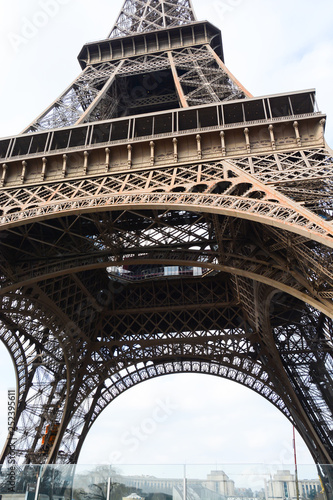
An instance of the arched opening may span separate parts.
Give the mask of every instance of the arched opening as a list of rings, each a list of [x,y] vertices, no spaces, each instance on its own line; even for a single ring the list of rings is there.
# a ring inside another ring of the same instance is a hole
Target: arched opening
[[[248,183],[239,183],[238,185],[237,183],[229,194],[233,195],[234,196],[242,196],[248,191],[252,188],[252,184]]]
[[[171,357],[200,363],[199,359],[212,360],[212,355],[219,356],[217,363],[238,369],[239,359],[237,339],[242,336],[243,347],[248,338],[240,322],[244,319],[237,309],[249,283],[230,282],[230,294],[223,300],[228,286],[229,274],[225,259],[219,269],[217,260],[215,235],[222,230],[226,249],[232,240],[234,221],[223,217],[210,219],[197,213],[174,210],[156,212],[145,210],[129,210],[120,214],[92,214],[81,221],[68,219],[71,229],[71,237],[87,235],[86,240],[97,257],[111,245],[118,244],[125,255],[114,262],[119,266],[156,266],[159,262],[166,266],[173,264],[194,267],[197,262],[204,268],[205,264],[215,266],[216,274],[209,277],[213,283],[211,289],[205,281],[204,288],[195,288],[198,278],[193,272],[184,290],[184,282],[180,290],[179,282],[172,284],[165,273],[147,277],[135,269],[136,274],[145,285],[136,287],[137,294],[132,294],[129,302],[126,293],[113,294],[114,308],[111,315],[101,327],[101,338],[110,340],[110,346],[106,345],[104,350],[94,350],[92,359],[95,364],[102,362],[105,366],[117,350],[116,362],[122,363],[133,354],[134,359],[144,362],[163,363]],[[259,246],[260,251],[256,257],[256,241],[267,227],[247,221],[241,221],[237,225],[237,238],[243,244],[229,253],[228,258],[234,259],[237,251],[241,263],[247,260],[258,263],[257,275],[249,275],[245,278],[252,281],[249,303],[253,309],[253,282],[260,282],[260,267],[267,257],[265,246]],[[107,289],[109,277],[105,271],[110,261],[84,271],[80,277],[84,286],[89,288],[91,281]],[[80,307],[75,307],[73,320],[84,323],[84,328],[94,334],[95,323],[87,302],[85,312],[80,299]],[[146,350],[141,345],[141,336],[132,341],[133,336],[147,333],[151,336],[144,339],[152,344],[151,349],[160,348],[160,354]],[[237,345],[232,352],[223,351],[225,345],[221,339],[227,330],[231,331],[230,342]],[[49,241],[58,236],[58,219],[46,228]],[[118,312],[125,314],[130,307],[133,313],[124,339],[124,323]],[[220,334],[218,349],[214,352],[208,335],[213,329]],[[242,360],[257,360],[256,351],[245,345]],[[127,255],[121,245],[127,232],[131,246]],[[285,318],[279,302],[276,307],[277,325]],[[187,333],[199,334],[203,332],[201,342],[187,339]],[[47,296],[58,302],[58,290],[49,288]],[[75,285],[69,282],[72,296],[73,304],[77,297]],[[152,244],[158,249],[158,254],[153,253],[147,258],[148,250]],[[141,304],[140,297],[153,296],[156,301],[152,306],[145,297]],[[110,299],[108,295],[101,298],[104,305]],[[121,237],[117,239],[118,230],[113,221],[118,223]],[[186,246],[180,246],[184,241],[181,234],[186,234]],[[247,306],[243,308],[250,317],[251,309]],[[276,250],[283,256],[283,249],[279,245]],[[196,260],[199,255],[191,247],[198,247],[200,261]],[[196,343],[200,346],[196,351],[192,350]],[[291,326],[298,319],[293,316]],[[170,261],[172,251],[176,258]],[[238,335],[239,328],[243,330],[242,335]],[[221,306],[217,307],[216,295]],[[184,347],[177,350],[177,344]],[[65,300],[69,295],[64,291]],[[166,247],[168,254],[162,253]],[[114,240],[108,239],[111,233]],[[154,278],[153,285],[148,282]],[[255,339],[251,347],[257,344]],[[109,226],[113,231],[106,231]],[[276,238],[273,231],[271,238]],[[270,286],[275,285],[271,279]],[[211,313],[212,303],[215,307]],[[165,283],[158,282],[162,278]],[[63,287],[59,281],[59,289]],[[59,265],[57,260],[56,273]],[[165,295],[166,288],[170,291]],[[188,298],[192,301],[189,305]]]
[[[21,209],[21,207],[13,207],[15,208],[11,208],[6,211],[6,214],[12,214],[20,211]]]
[[[266,194],[265,192],[261,191],[253,191],[249,193],[248,197],[252,199],[256,199],[260,200],[264,198]]]
[[[195,185],[191,190],[191,192],[196,193],[204,193],[207,189],[207,184],[197,184],[199,185]]]
[[[232,183],[228,181],[221,181],[223,182],[218,182],[213,188],[211,192],[213,193],[211,194],[222,194],[228,189],[231,187]]]
[[[127,391],[114,401],[101,415],[92,428],[86,439],[78,463],[97,463],[101,462],[122,464],[171,463],[275,463],[279,461],[290,465],[293,461],[291,442],[292,430],[290,422],[272,405],[259,395],[237,383],[210,376],[194,374],[177,374],[150,380]],[[298,438],[299,463],[314,463],[303,441]]]

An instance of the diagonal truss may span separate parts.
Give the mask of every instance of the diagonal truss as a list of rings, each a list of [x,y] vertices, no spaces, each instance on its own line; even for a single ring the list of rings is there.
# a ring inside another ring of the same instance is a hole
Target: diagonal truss
[[[85,46],[78,57],[84,72],[42,113],[26,128],[25,132],[53,129],[115,118],[160,109],[192,106],[252,96],[234,77],[224,65],[221,33],[209,23],[194,23],[195,18],[190,0],[126,0],[118,20],[108,39],[100,43]],[[169,43],[165,44],[163,37],[164,30],[168,30]],[[127,43],[117,41],[114,37],[128,37]],[[148,37],[144,34],[157,29],[155,37]],[[192,24],[190,40],[185,27]]]
[[[87,122],[101,121],[129,114],[158,105],[164,107],[171,103],[177,108],[181,103],[185,107],[241,98],[249,94],[232,77],[221,61],[217,62],[215,57],[206,46],[175,50],[156,55],[150,55],[117,61],[88,66],[73,84],[24,131],[29,132],[66,127]],[[135,84],[141,86],[136,90],[132,88],[132,81],[138,75],[146,73],[152,75]],[[169,74],[174,67],[173,79]],[[153,96],[150,89],[155,89]]]

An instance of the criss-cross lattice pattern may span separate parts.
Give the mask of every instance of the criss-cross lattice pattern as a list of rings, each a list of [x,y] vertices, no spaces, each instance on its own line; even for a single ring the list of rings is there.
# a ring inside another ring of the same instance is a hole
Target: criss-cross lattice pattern
[[[131,35],[137,33],[153,31],[165,28],[181,25],[195,21],[195,15],[192,7],[191,0],[126,0],[119,16],[109,36],[110,38]]]
[[[107,62],[95,65],[89,65],[72,85],[46,110],[29,126],[26,132],[72,126],[78,123],[105,120],[133,114],[133,110],[140,110],[151,106],[162,105],[167,109],[168,104],[172,103],[174,108],[179,106],[179,96],[174,85],[174,90],[170,89],[170,57],[175,66],[179,82],[187,106],[193,106],[221,101],[244,98],[244,91],[232,80],[230,76],[217,62],[211,51],[205,46],[200,47],[186,48],[167,52],[124,59],[119,62]],[[147,74],[151,76],[142,81],[138,80],[132,89],[131,80],[138,75]]]
[[[15,433],[9,435],[1,460],[6,464],[13,439],[19,463],[75,463],[91,426],[104,409],[120,394],[143,381],[172,373],[204,373],[223,377],[248,386],[276,406],[298,429],[317,463],[333,463],[332,391],[333,245],[332,207],[332,153],[324,141],[325,116],[315,110],[315,95],[313,91],[253,99],[225,67],[219,32],[208,23],[196,23],[190,0],[127,0],[108,40],[86,45],[79,58],[84,71],[64,93],[30,125],[26,132],[46,131],[1,141],[2,171],[0,193],[0,337],[10,351],[17,372],[18,386]],[[325,487],[333,479],[320,470]],[[46,434],[46,426],[53,431],[52,442]]]
[[[264,325],[256,332],[254,325],[258,323],[250,307],[255,293],[252,284],[248,290],[244,289],[241,276],[247,275],[250,283],[255,275],[258,282],[270,283],[269,289],[281,289],[279,300],[272,300],[269,310],[270,321],[281,332],[287,324],[301,329],[300,317],[305,314],[304,307],[295,297],[317,297],[317,308],[325,304],[313,275],[321,276],[323,290],[331,280],[328,269],[323,265],[325,259],[324,246],[310,251],[306,238],[302,238],[290,248],[287,234],[273,228],[268,233],[255,223],[249,233],[247,221],[187,212],[168,211],[126,211],[107,214],[62,218],[33,224],[29,230],[22,255],[18,244],[26,230],[26,225],[10,230],[3,242],[7,265],[2,269],[8,285],[15,280],[14,290],[21,289],[20,282],[25,283],[25,290],[19,295],[15,292],[5,296],[2,307],[4,319],[13,322],[13,332],[22,324],[22,339],[34,340],[31,355],[38,357],[37,337],[45,344],[43,358],[30,373],[30,387],[18,424],[15,438],[22,446],[19,453],[33,461],[43,461],[47,455],[40,450],[40,439],[46,421],[57,422],[64,417],[58,460],[75,461],[88,430],[99,413],[120,393],[145,379],[168,373],[194,371],[219,375],[244,383],[274,403],[291,419],[297,421],[299,403],[293,399],[296,414],[290,414],[291,399],[286,398],[286,380],[278,385],[274,374],[279,367],[267,363],[260,339],[272,339]],[[201,268],[200,278],[187,276],[179,288],[179,279],[165,280],[163,266],[181,264],[187,269]],[[324,367],[329,360],[330,333],[328,329],[317,342],[306,347],[309,357],[320,349]],[[317,388],[313,393],[312,405],[317,409],[312,419],[316,426],[321,408],[327,406],[327,396]],[[37,322],[25,322],[29,311],[42,319],[51,304],[54,315]],[[290,272],[288,264],[294,257],[302,261],[302,270]],[[47,350],[48,343],[57,338],[56,359]],[[137,270],[129,274],[116,271],[126,264]],[[291,314],[286,290],[295,296]],[[228,270],[236,276],[234,284],[226,279]],[[74,248],[80,248],[82,253],[73,259]],[[71,390],[63,390],[69,376]],[[70,410],[63,413],[70,397]],[[262,318],[268,312],[258,311],[258,317]],[[35,325],[36,333],[31,331],[30,324]],[[87,373],[83,381],[79,373]],[[235,246],[235,241],[242,241],[242,245]],[[90,359],[87,366],[87,351]]]
[[[95,66],[88,66],[68,89],[65,90],[61,96],[30,125],[27,131],[43,130],[66,127],[75,124],[80,118],[85,111],[92,103],[97,96],[99,92],[116,71],[120,63],[117,64],[107,63]]]

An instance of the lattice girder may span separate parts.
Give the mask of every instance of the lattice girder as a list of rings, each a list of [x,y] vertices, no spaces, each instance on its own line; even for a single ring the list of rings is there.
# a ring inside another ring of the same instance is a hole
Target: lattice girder
[[[333,407],[327,398],[327,391],[321,387],[316,395],[312,388],[304,388],[304,372],[307,376],[309,366],[317,364],[320,359],[326,358],[326,366],[322,363],[322,377],[326,377],[326,381],[331,380],[332,346],[332,335],[327,331],[323,335],[322,324],[318,327],[313,317],[320,314],[311,308],[305,308],[299,315],[297,319],[291,320],[290,312],[285,318],[283,311],[287,298],[275,290],[268,291],[266,286],[243,278],[235,277],[233,283],[251,323],[255,327],[267,350],[263,352],[261,344],[258,344],[258,355],[263,354],[266,363],[278,365],[273,370],[273,380],[275,385],[285,384],[285,391],[292,397],[294,404],[289,405],[292,418],[296,421],[296,426],[318,463],[324,463],[331,452],[332,444],[332,423]],[[326,443],[320,452],[313,436],[319,433],[319,440]],[[311,427],[313,431],[311,436],[305,429]],[[302,361],[296,368],[295,358]],[[279,363],[284,366],[282,370],[278,368]],[[326,414],[323,421],[323,407]],[[287,337],[291,342],[285,342]],[[304,367],[304,357],[307,363]],[[326,317],[321,315],[324,322]],[[331,320],[326,319],[329,325]],[[285,350],[284,356],[280,353]]]
[[[191,0],[150,0],[146,1],[138,0],[126,0],[119,16],[109,36],[110,38],[131,35],[136,33],[153,31],[174,26],[178,26],[195,21],[195,16],[191,2]]]
[[[168,34],[171,42],[166,45],[158,41],[155,47],[144,41],[146,55],[142,56],[142,48],[135,46],[135,35],[153,30],[160,30],[195,22],[195,18],[190,0],[126,0],[122,11],[109,40],[116,36],[130,36],[127,47],[133,45],[130,50],[122,45],[121,53],[106,40],[104,44],[109,47],[111,53],[107,56],[101,54],[102,45],[91,46],[87,45],[79,55],[84,70],[74,82],[42,113],[24,131],[33,132],[37,130],[57,129],[82,123],[131,115],[136,108],[140,114],[146,112],[149,106],[159,105],[159,109],[166,109],[247,97],[251,97],[250,93],[236,80],[223,63],[223,51],[220,32],[211,25],[205,24],[204,29],[192,26],[193,36],[192,44],[188,44],[188,35],[182,33],[179,41],[179,32],[170,30]],[[145,99],[136,98],[133,104],[133,94],[138,91],[145,94]],[[154,80],[155,86],[146,86],[146,80],[150,77]],[[143,82],[138,80],[139,74],[144,76]],[[96,59],[96,51],[101,55]],[[164,72],[157,76],[156,71]],[[130,86],[129,79],[135,83]],[[211,47],[212,41],[215,49]]]
[[[54,202],[47,205],[41,205],[37,208],[28,209],[3,217],[4,229],[19,226],[28,222],[37,223],[42,220],[52,219],[58,210],[59,215],[70,216],[82,213],[89,214],[92,210],[96,212],[102,212],[109,208],[127,210],[136,209],[161,210],[166,206],[179,211],[201,211],[205,213],[213,213],[224,216],[238,217],[269,225],[278,227],[307,238],[312,234],[312,239],[328,247],[332,247],[331,232],[331,226],[320,219],[304,210],[298,211],[292,206],[285,208],[277,203],[263,202],[242,197],[224,195],[184,194],[151,194],[145,193],[141,194],[101,195],[93,199],[89,198],[77,198],[56,204]]]
[[[125,373],[119,378],[112,369],[108,374],[111,380],[107,383],[108,389],[94,395],[89,412],[89,421],[83,418],[84,412],[79,410],[81,416],[74,419],[75,424],[70,424],[71,434],[75,431],[81,447],[86,433],[92,423],[102,410],[120,393],[150,377],[148,365],[152,367],[159,362],[159,357],[163,357],[165,366],[178,366],[175,370],[171,368],[169,372],[189,370],[219,374],[250,386],[266,397],[289,415],[287,408],[292,409],[285,386],[281,391],[282,398],[287,397],[284,404],[271,389],[278,386],[274,373],[276,368],[272,362],[274,356],[266,350],[257,351],[256,335],[250,332],[244,334],[239,326],[235,331],[226,332],[219,336],[217,332],[212,332],[202,335],[198,335],[198,331],[180,337],[175,335],[167,336],[167,342],[157,335],[150,348],[150,341],[145,341],[143,335],[138,332],[129,334],[124,346],[121,341],[113,342],[102,342],[104,347],[109,346],[109,351],[103,350],[103,364],[107,359],[107,354],[114,345],[119,346],[119,351],[111,350],[116,357],[121,367],[120,373]],[[131,369],[133,359],[141,360],[141,364],[148,367],[141,369],[141,375]],[[302,411],[296,403],[293,412],[293,419],[302,428],[302,420],[299,415]],[[139,312],[141,303],[135,313],[132,309],[130,314],[133,318],[133,324],[138,324],[138,315],[143,316]],[[218,364],[223,358],[223,366],[216,371],[206,368],[210,365]],[[120,332],[127,331],[134,332],[133,326],[125,325],[121,322]],[[159,373],[155,372],[151,377],[168,373],[161,364]],[[147,318],[143,323],[147,322],[147,331],[151,331],[151,322]],[[313,355],[313,349],[307,348],[308,357]],[[171,331],[174,323],[168,316],[167,323],[171,325]],[[124,347],[126,353],[125,358],[120,357]],[[161,320],[165,331],[165,320],[162,315]],[[258,367],[255,362],[256,357],[261,360]],[[185,367],[187,362],[183,360],[188,357],[188,368]],[[149,336],[154,340],[154,335],[149,332]],[[273,386],[270,386],[269,380],[274,381]],[[143,349],[148,349],[146,357]],[[74,452],[73,461],[78,456]],[[205,343],[201,345],[202,339],[206,339]],[[156,313],[153,319],[156,325]],[[271,361],[267,365],[267,356]],[[198,368],[189,368],[194,364]],[[85,431],[81,432],[84,424]],[[269,339],[265,336],[265,343]],[[190,361],[194,357],[197,361]],[[122,313],[126,319],[125,311]],[[209,316],[213,316],[211,310]],[[175,347],[171,348],[175,341]],[[268,378],[265,369],[269,373]],[[207,350],[209,343],[211,347]]]
[[[57,446],[48,459],[53,461],[59,449],[63,460],[76,457],[75,446],[82,446],[79,436],[86,411],[94,411],[85,401],[105,379],[132,364],[132,359],[140,359],[144,363],[162,356],[172,361],[176,352],[168,350],[175,341],[178,346],[192,345],[191,349],[183,353],[184,359],[191,359],[195,345],[198,350],[197,359],[205,358],[205,343],[201,349],[199,331],[213,332],[221,329],[221,321],[215,318],[223,318],[223,304],[214,296],[207,295],[207,291],[194,295],[183,290],[182,297],[189,297],[190,303],[173,304],[171,298],[177,297],[176,288],[169,290],[167,303],[158,304],[155,299],[160,295],[155,291],[146,296],[149,306],[146,314],[137,297],[126,287],[129,283],[124,280],[120,282],[120,288],[125,287],[124,294],[117,294],[117,303],[112,304],[113,311],[110,315],[94,298],[99,296],[96,287],[96,260],[100,260],[100,254],[108,259],[100,267],[99,287],[103,283],[106,290],[112,273],[108,276],[105,271],[110,265],[109,255],[114,255],[119,260],[112,263],[137,265],[168,264],[184,264],[216,269],[229,267],[229,272],[261,272],[266,281],[269,275],[273,278],[272,283],[277,288],[281,287],[277,277],[293,291],[294,295],[314,292],[299,273],[298,280],[295,274],[288,272],[289,260],[288,240],[277,230],[265,233],[263,225],[248,231],[248,222],[227,218],[223,220],[189,212],[180,214],[167,210],[163,212],[128,212],[60,219],[31,226],[28,232],[25,226],[11,230],[5,239],[3,248],[13,249],[16,238],[25,238],[24,269],[22,276],[27,277],[26,257],[34,258],[33,270],[38,270],[38,259],[48,257],[47,273],[52,269],[53,254],[62,254],[62,264],[59,268],[59,259],[54,261],[54,277],[43,274],[43,266],[33,280],[38,282],[39,296],[47,297],[57,310],[66,311],[67,325],[62,342],[68,334],[66,351],[72,362],[73,385],[65,400],[59,401],[59,406],[71,408],[71,412],[65,412]],[[91,252],[93,275],[85,261],[80,270],[75,266],[70,274],[64,267],[66,253],[73,254],[73,249],[81,247],[86,257]],[[239,319],[239,313],[232,312],[232,301],[230,293],[221,301],[228,305],[226,318],[238,327],[245,321]],[[276,266],[270,269],[273,252],[264,250],[268,239],[275,247]],[[152,345],[143,335],[146,330],[154,337],[153,323],[158,334]],[[30,442],[29,457],[43,459],[36,448]],[[180,336],[182,331],[192,331],[191,338],[175,338],[172,332],[177,332]],[[217,344],[215,348],[217,357],[227,352],[226,347],[221,349]],[[133,255],[133,247],[142,257],[126,257],[126,251]],[[82,384],[82,377],[74,373],[84,373],[88,369],[89,375]],[[223,251],[223,267],[219,263],[219,246]],[[244,361],[248,360],[251,344],[247,344]],[[229,364],[230,371],[234,369],[234,355]],[[129,317],[129,310],[134,319],[130,322],[123,320]],[[92,357],[87,366],[87,348]],[[307,241],[301,238],[299,242],[300,249]],[[214,358],[213,351],[209,351],[207,360]],[[97,408],[99,399],[104,397],[103,390],[96,400]],[[156,324],[156,315],[160,308],[160,320]],[[241,349],[236,346],[234,350],[241,357]],[[46,405],[48,393],[39,406]],[[191,246],[202,250],[188,252]],[[127,327],[128,333],[126,341],[123,334]],[[21,429],[33,424],[29,420]],[[242,245],[235,246],[235,241],[243,241]],[[286,401],[283,406],[290,409],[290,404]],[[284,261],[286,269],[281,274]],[[119,303],[124,295],[123,306]],[[11,270],[8,277],[14,278]],[[210,299],[215,304],[212,310]],[[141,346],[139,350],[135,347],[137,343]],[[217,286],[216,278],[211,281]],[[19,282],[11,287],[21,286]],[[229,330],[225,323],[222,328]],[[107,338],[112,331],[112,339]],[[163,259],[163,251],[167,258]],[[162,340],[159,332],[163,332]]]
[[[314,249],[309,248],[306,238],[301,238],[291,248],[288,233],[267,229],[265,233],[254,226],[253,237],[249,239],[247,235],[247,224],[244,220],[239,237],[248,243],[242,247],[235,249],[232,225],[219,243],[224,253],[223,262],[219,263],[219,253],[211,250],[216,241],[214,234],[207,224],[210,219],[206,217],[188,213],[187,219],[167,211],[150,215],[149,212],[125,212],[123,216],[125,225],[130,217],[140,231],[140,239],[138,240],[137,230],[130,232],[122,229],[118,213],[105,217],[84,217],[59,219],[60,224],[56,221],[47,223],[37,224],[30,231],[31,238],[25,241],[26,258],[20,263],[19,254],[15,258],[15,269],[7,269],[10,277],[2,281],[3,293],[20,285],[57,277],[61,273],[73,274],[85,270],[103,268],[120,265],[131,256],[131,264],[138,265],[155,264],[170,265],[176,261],[182,265],[192,265],[214,270],[222,270],[252,277],[294,294],[303,300],[307,300],[327,313],[329,307],[330,292],[332,285],[332,274],[328,259],[328,250],[319,245]],[[26,226],[12,230],[4,240],[3,248],[8,250],[7,267],[13,254],[12,250],[26,232]],[[302,270],[290,272],[290,262],[296,259],[301,261]],[[64,229],[69,236],[69,240],[64,240],[61,236]],[[200,246],[203,250],[189,251],[193,246]],[[214,230],[216,235],[220,235],[220,228],[217,224]],[[80,246],[80,253],[72,250]],[[133,256],[133,245],[138,249]],[[312,274],[316,273],[317,279],[315,282]],[[46,265],[43,255],[48,256]],[[59,262],[58,253],[63,257]],[[272,257],[276,261],[272,267]],[[167,244],[162,246],[163,238]],[[39,253],[42,258],[38,264]],[[169,215],[175,218],[173,223]],[[115,226],[113,219],[117,221]]]
[[[138,56],[117,61],[87,66],[81,74],[63,94],[33,122],[29,126],[24,132],[31,132],[71,126],[86,122],[91,122],[105,120],[133,114],[133,109],[147,108],[157,104],[156,98],[165,98],[160,101],[163,109],[169,109],[166,82],[170,87],[172,107],[178,107],[179,103],[184,107],[220,101],[243,98],[249,95],[245,89],[236,81],[218,57],[207,44],[200,47],[187,48],[144,56]],[[142,81],[138,80],[138,75],[145,75]],[[134,87],[130,83],[129,79],[135,81]]]
[[[151,351],[151,347],[149,347],[149,341],[147,346],[148,350],[148,357],[144,357],[141,359],[145,362],[151,359],[158,359],[160,356],[159,351],[158,351],[162,347],[157,347],[160,345],[164,345],[163,351],[169,346],[167,351],[165,351],[165,355],[163,352],[163,357],[170,357],[169,351],[169,347],[172,345],[171,342],[176,342],[176,345],[179,346],[177,349],[184,343],[185,346],[189,342],[193,345],[193,349],[196,345],[195,349],[199,349],[198,354],[201,357],[205,357],[203,352],[200,348],[200,340],[201,336],[197,335],[190,337],[186,337],[188,336],[183,337],[183,342],[180,338],[173,336],[168,338],[166,335],[162,341],[159,334],[157,338],[156,336],[156,341],[153,341],[153,351]],[[237,345],[235,343],[230,353],[233,356],[229,360],[230,365],[229,366],[234,374],[235,367],[233,363],[234,356],[236,352],[237,359],[241,359],[241,353],[239,349],[237,349]],[[112,343],[106,342],[99,342],[99,349],[103,350],[103,366],[107,366],[105,355],[106,349],[112,349]],[[127,355],[122,362],[122,357],[117,356],[117,360],[120,366],[124,366],[128,365],[128,362],[131,363],[131,357]],[[77,406],[80,402],[80,397],[83,398],[87,396],[87,389],[80,392],[81,396],[75,392],[74,400]],[[130,349],[134,342],[140,341],[135,339],[132,334],[131,336],[134,339],[130,341],[125,341],[126,349]],[[224,334],[221,338],[223,342],[228,343],[227,338],[236,340],[239,333],[238,334],[229,336],[226,338]],[[92,391],[96,384],[96,380],[95,376],[92,371],[91,375],[93,384],[89,386]],[[206,335],[202,338],[206,338],[204,346],[207,342],[207,337],[212,343],[212,340],[216,340],[215,336],[211,334],[208,334],[208,338]],[[249,345],[245,346],[241,349],[245,349],[245,354],[248,354]],[[188,356],[192,357],[193,355],[188,352],[184,354],[185,358]],[[211,310],[209,315],[207,310],[206,314],[206,318],[210,318],[212,312]],[[236,315],[234,320],[238,325],[239,321],[238,316]],[[164,320],[165,313],[161,317],[162,323],[165,323],[165,318]],[[205,355],[211,357],[212,353],[207,351]],[[175,357],[175,352],[171,352],[171,359]],[[221,353],[228,353],[223,347]],[[223,312],[222,314],[219,308],[219,317],[223,316]],[[77,418],[73,418],[77,426],[78,422]],[[139,353],[136,353],[136,358],[140,358]],[[37,456],[37,455],[30,452],[30,456]],[[193,321],[193,317],[192,319],[190,315],[188,321]],[[77,364],[77,369],[79,370],[81,364]],[[66,444],[61,448],[67,449]],[[102,380],[101,372],[100,374],[100,367],[98,370]],[[110,373],[114,373],[114,367]],[[73,439],[72,431],[71,430],[70,434]],[[120,331],[123,332],[123,328],[121,328]],[[176,317],[174,321],[178,321]],[[203,325],[201,321],[201,329]],[[212,329],[212,325],[208,328]],[[198,331],[198,327],[194,329]],[[184,328],[189,328],[184,325]],[[231,349],[230,344],[228,349]],[[219,357],[218,351],[216,351],[216,352]],[[172,321],[171,323],[171,330],[172,328]],[[202,347],[206,350],[208,348]],[[71,397],[72,401],[73,401],[73,396]],[[228,301],[224,298],[225,302]],[[246,343],[246,337],[245,339],[245,345]],[[156,352],[154,356],[153,352]],[[84,414],[82,413],[82,419]],[[228,313],[228,318],[230,315]],[[170,323],[170,318],[168,322]],[[262,387],[262,384],[259,386]],[[228,357],[224,360],[228,359]],[[265,378],[261,380],[265,380]],[[142,344],[142,337],[141,342]],[[154,350],[157,349],[157,351]],[[113,362],[110,363],[113,364]],[[182,358],[181,354],[180,355]],[[256,371],[258,374],[257,370]]]
[[[14,338],[18,337],[18,344],[25,354],[18,359],[16,353],[14,364],[17,374],[17,404],[15,433],[10,433],[2,455],[2,461],[7,454],[9,445],[14,439],[17,458],[21,462],[24,458],[27,463],[32,461],[29,453],[31,448],[35,447],[40,440],[45,422],[54,422],[61,419],[61,409],[66,398],[67,379],[66,362],[63,349],[55,332],[59,327],[59,323],[55,317],[50,316],[50,309],[46,312],[47,308],[45,302],[41,308],[41,302],[35,299],[38,294],[38,287],[29,290],[21,289],[16,294],[12,294],[2,297],[2,319],[1,338],[9,347]],[[57,391],[59,400],[57,404],[51,404]],[[10,342],[6,341],[6,337],[10,331]],[[22,372],[26,373],[24,378]]]
[[[69,126],[78,122],[87,109],[89,109],[93,102],[99,100],[100,91],[104,88],[117,72],[122,63],[119,62],[114,64],[110,63],[87,67],[79,76],[59,97],[53,104],[49,107],[33,122],[29,126],[26,131],[44,130]]]

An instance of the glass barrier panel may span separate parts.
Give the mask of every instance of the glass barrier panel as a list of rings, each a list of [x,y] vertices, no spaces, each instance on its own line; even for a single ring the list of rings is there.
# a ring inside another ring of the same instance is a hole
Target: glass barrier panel
[[[333,500],[333,466],[299,465],[296,471],[294,465],[269,464],[173,465],[167,465],[43,465],[26,465],[0,468],[0,500]]]

